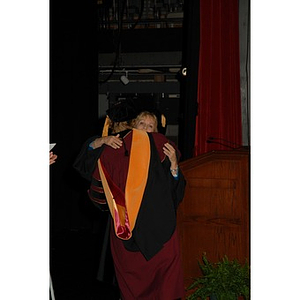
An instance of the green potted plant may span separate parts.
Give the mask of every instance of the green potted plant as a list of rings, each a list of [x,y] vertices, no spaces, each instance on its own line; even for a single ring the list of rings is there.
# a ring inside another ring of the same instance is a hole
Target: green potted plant
[[[206,300],[208,296],[212,300],[235,300],[239,299],[250,300],[250,269],[247,262],[242,266],[237,260],[229,261],[226,255],[221,261],[214,263],[209,262],[204,252],[202,257],[203,263],[202,265],[198,260],[199,267],[203,275],[195,278],[192,284],[187,289],[192,292],[187,296],[186,300]]]

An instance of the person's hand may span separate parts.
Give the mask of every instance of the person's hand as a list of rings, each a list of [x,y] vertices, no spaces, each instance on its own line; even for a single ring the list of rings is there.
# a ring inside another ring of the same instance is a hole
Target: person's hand
[[[176,169],[178,165],[177,159],[176,152],[175,148],[169,143],[165,143],[163,149],[164,154],[168,157],[171,163],[171,169]]]
[[[116,136],[111,136],[101,137],[96,139],[93,144],[94,148],[96,148],[100,147],[104,144],[105,144],[113,148],[113,149],[117,149],[121,147],[123,142],[122,143],[122,139],[119,136],[121,135],[117,134]]]
[[[52,152],[50,152],[49,155],[49,165],[53,164],[53,162],[54,164],[57,158],[57,155]]]
[[[115,136],[111,136],[103,137],[104,141],[104,145],[105,144],[115,149],[117,149],[121,147],[123,142],[122,143],[122,139],[118,136],[121,136],[118,134]]]

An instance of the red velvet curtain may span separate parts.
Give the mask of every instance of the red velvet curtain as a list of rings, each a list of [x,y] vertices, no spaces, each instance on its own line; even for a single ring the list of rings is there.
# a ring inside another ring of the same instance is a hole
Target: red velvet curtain
[[[241,102],[240,91],[240,72],[239,49],[239,17],[238,0],[200,0],[200,47],[198,89],[198,114],[196,118],[195,146],[194,153],[195,156],[213,150],[229,150],[237,147],[242,144]]]

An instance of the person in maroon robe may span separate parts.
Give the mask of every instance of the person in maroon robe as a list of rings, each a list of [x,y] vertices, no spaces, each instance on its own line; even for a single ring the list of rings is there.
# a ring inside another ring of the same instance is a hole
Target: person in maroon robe
[[[120,132],[116,129],[113,134],[120,142],[114,141],[115,148],[103,142],[103,137],[93,137],[87,140],[76,160],[74,166],[84,178],[91,180],[89,195],[95,205],[109,209],[111,216],[110,245],[117,279],[120,290],[122,300],[135,300],[139,299],[156,300],[172,300],[184,297],[183,273],[179,249],[179,242],[176,227],[176,210],[183,198],[185,186],[185,179],[177,165],[176,172],[170,170],[171,163],[165,153],[166,145],[170,143],[165,136],[157,132],[149,133],[141,130],[131,129],[127,122],[131,117],[128,113],[120,114],[125,118],[115,117],[112,109],[108,114],[112,121],[122,127],[127,124],[128,128]],[[173,144],[175,150],[179,157],[179,152]]]

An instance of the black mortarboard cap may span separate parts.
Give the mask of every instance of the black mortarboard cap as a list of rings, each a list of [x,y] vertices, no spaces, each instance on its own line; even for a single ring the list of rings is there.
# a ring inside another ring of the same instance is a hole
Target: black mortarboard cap
[[[137,116],[137,112],[133,103],[128,99],[122,99],[117,102],[110,108],[106,111],[111,121],[116,122],[120,122],[129,121],[133,119]]]

